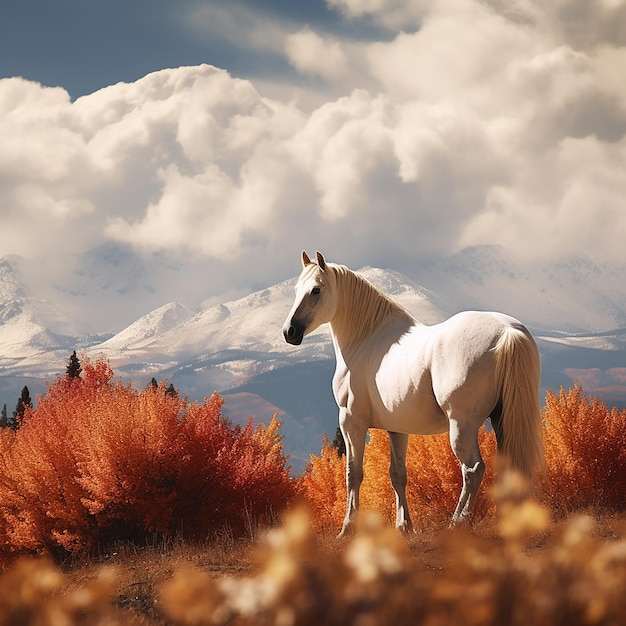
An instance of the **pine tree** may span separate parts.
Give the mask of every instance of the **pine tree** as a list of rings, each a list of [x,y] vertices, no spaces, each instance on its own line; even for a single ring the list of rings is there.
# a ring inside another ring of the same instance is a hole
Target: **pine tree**
[[[150,382],[147,387],[147,389],[153,388],[151,389],[157,389],[158,387],[158,383],[155,377],[152,377],[151,381]]]
[[[22,419],[27,408],[32,409],[33,407],[32,400],[27,386],[25,385],[22,390],[21,395],[17,403],[15,411],[13,413],[13,420],[11,423],[11,427],[16,430],[19,426]]]
[[[0,428],[6,428],[11,426],[7,413],[7,409],[6,402],[3,406],[2,411],[0,415]]]
[[[74,350],[70,357],[69,362],[66,369],[66,377],[70,379],[79,378],[82,371],[81,364]]]
[[[178,392],[173,385],[173,383],[170,383],[165,392],[166,395],[177,396],[178,396]]]

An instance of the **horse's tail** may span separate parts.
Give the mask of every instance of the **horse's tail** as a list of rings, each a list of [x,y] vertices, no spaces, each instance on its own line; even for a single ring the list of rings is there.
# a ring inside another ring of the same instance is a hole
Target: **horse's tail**
[[[496,362],[495,376],[500,393],[499,414],[494,426],[500,451],[507,459],[511,466],[527,476],[532,476],[535,468],[543,463],[543,450],[541,430],[541,411],[539,406],[540,362],[538,350],[534,340],[529,332],[522,324],[506,327],[495,346]]]

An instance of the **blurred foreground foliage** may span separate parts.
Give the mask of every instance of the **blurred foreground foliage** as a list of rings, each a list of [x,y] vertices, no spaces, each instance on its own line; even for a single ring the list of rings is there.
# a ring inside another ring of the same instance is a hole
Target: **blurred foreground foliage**
[[[486,536],[466,528],[427,533],[433,540],[428,549],[440,553],[437,567],[424,562],[421,545],[392,529],[376,513],[362,514],[356,534],[340,542],[312,528],[310,508],[294,507],[281,526],[270,529],[256,547],[253,567],[243,575],[211,574],[201,566],[179,565],[155,588],[150,616],[121,610],[115,586],[116,567],[103,565],[83,586],[67,587],[68,575],[48,561],[21,559],[0,578],[0,625],[40,625],[57,624],[66,626],[135,624],[161,626],[253,626],[361,626],[371,624],[382,626],[415,623],[436,626],[460,622],[469,626],[583,624],[626,624],[626,603],[622,602],[626,581],[626,540],[623,532],[601,532],[592,516],[577,514],[553,523],[549,509],[530,498],[526,484],[514,474],[500,475],[496,490],[497,516]]]
[[[414,623],[441,625],[460,623],[468,625],[532,624],[537,625],[620,624],[626,621],[626,605],[622,599],[626,583],[626,540],[619,538],[604,539],[597,536],[592,517],[580,515],[554,526],[548,509],[529,498],[525,481],[512,473],[500,479],[496,496],[498,504],[497,538],[481,538],[466,528],[444,531],[438,535],[443,567],[429,570],[415,555],[405,537],[386,524],[374,513],[362,515],[356,536],[341,544],[322,540],[311,528],[310,517],[304,510],[293,511],[282,528],[270,531],[259,551],[257,571],[253,576],[212,578],[197,569],[183,568],[161,590],[163,610],[175,624],[190,626],[222,624],[255,625],[289,624],[296,626],[323,624],[330,626],[373,624],[379,626]]]

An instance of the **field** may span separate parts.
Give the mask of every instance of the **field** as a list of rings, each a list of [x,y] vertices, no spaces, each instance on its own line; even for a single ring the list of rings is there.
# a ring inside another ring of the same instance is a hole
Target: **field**
[[[523,485],[513,478],[497,489],[498,515],[469,527],[453,529],[441,528],[405,537],[383,523],[374,513],[364,513],[358,533],[346,540],[337,540],[328,532],[312,530],[308,510],[295,507],[283,523],[252,538],[233,539],[227,532],[201,544],[178,541],[157,542],[141,548],[125,543],[102,555],[76,558],[58,566],[44,559],[21,559],[0,579],[0,625],[96,625],[163,626],[173,624],[382,625],[404,623],[446,624],[458,621],[464,624],[626,624],[626,515],[620,514],[580,513],[553,523],[547,510],[528,498]]]
[[[200,404],[189,403],[162,383],[138,391],[115,380],[107,362],[84,363],[81,377],[55,380],[33,409],[26,410],[17,428],[0,431],[0,626],[196,625],[365,626],[417,623],[434,626],[458,622],[472,626],[511,624],[626,624],[626,413],[584,396],[580,386],[547,395],[542,417],[545,464],[531,485],[499,464],[493,432],[484,427],[478,436],[487,469],[471,525],[447,528],[460,488],[460,472],[446,436],[411,437],[407,462],[409,503],[416,532],[405,537],[392,528],[393,496],[389,482],[389,446],[384,432],[372,430],[366,453],[361,513],[357,533],[344,540],[334,538],[341,525],[345,498],[345,456],[328,440],[302,476],[291,477],[281,442],[279,421],[237,428],[221,415],[222,400],[215,394]]]

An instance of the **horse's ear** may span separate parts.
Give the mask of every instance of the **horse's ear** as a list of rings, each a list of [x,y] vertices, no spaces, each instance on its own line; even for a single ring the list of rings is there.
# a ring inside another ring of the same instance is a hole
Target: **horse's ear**
[[[303,268],[310,264],[312,262],[311,261],[307,253],[303,249],[301,259]]]
[[[326,268],[326,262],[321,252],[317,251],[316,254],[317,262],[321,270],[325,270]]]

